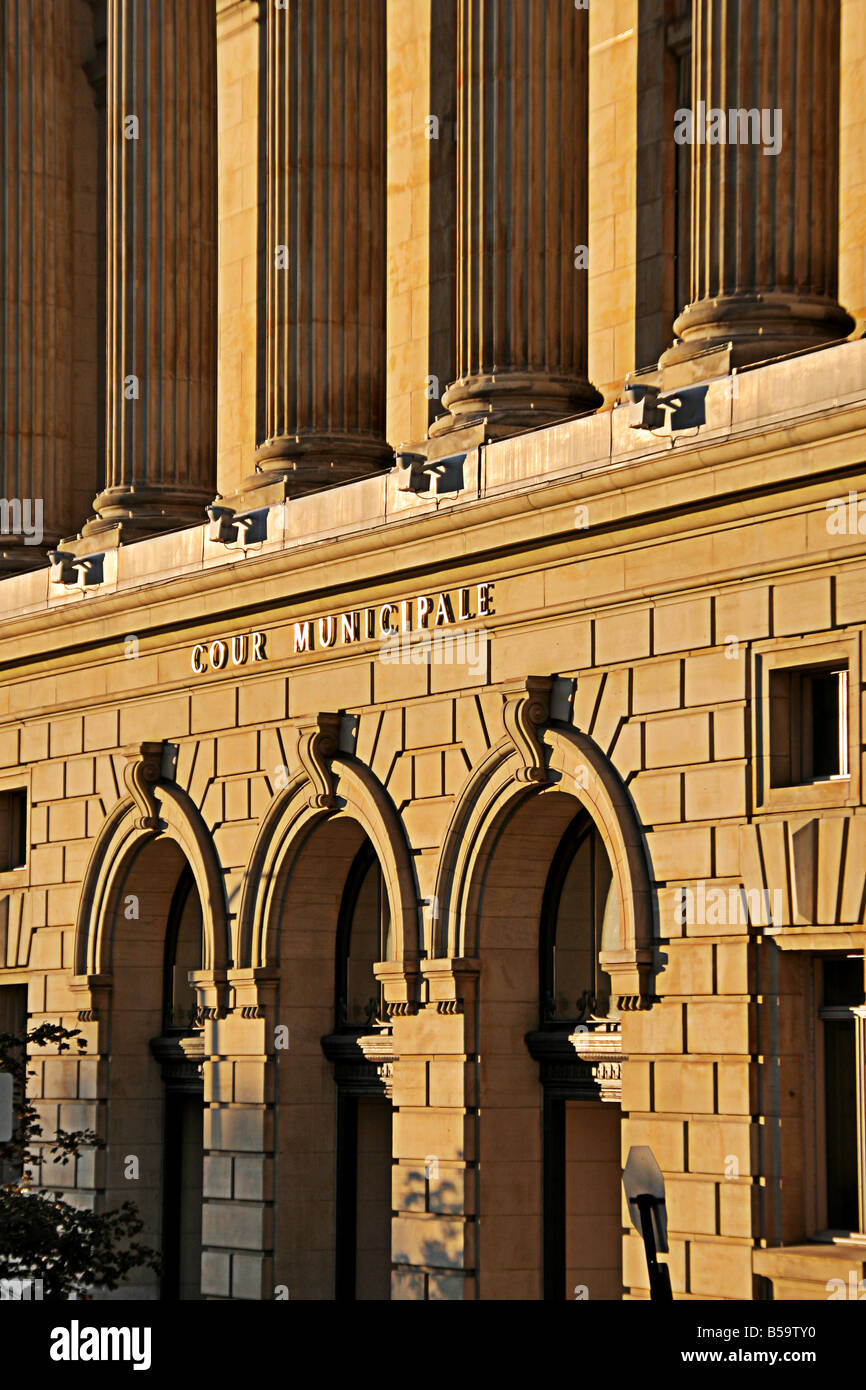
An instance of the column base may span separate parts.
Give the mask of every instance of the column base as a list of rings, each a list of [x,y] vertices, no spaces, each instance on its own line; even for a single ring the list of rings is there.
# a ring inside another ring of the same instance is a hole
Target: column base
[[[94,499],[94,516],[87,521],[82,529],[82,536],[92,536],[121,527],[124,540],[133,541],[164,532],[205,524],[206,508],[212,501],[212,492],[205,490],[180,489],[147,485],[137,486],[133,484],[107,488]]]
[[[713,348],[729,348],[729,367],[738,368],[846,339],[854,327],[854,321],[838,303],[824,297],[776,293],[725,295],[688,305],[673,324],[674,332],[680,340],[665,352],[659,360],[659,368],[673,367]]]
[[[501,439],[517,433],[553,424],[564,419],[595,411],[603,402],[603,398],[585,378],[558,377],[539,372],[504,372],[466,377],[451,384],[442,396],[442,403],[450,413],[435,420],[428,431],[431,438],[486,422],[487,436],[492,440]]]
[[[340,433],[330,434],[311,433],[307,435],[283,435],[266,441],[256,450],[255,459],[257,471],[242,483],[239,493],[245,497],[256,496],[265,489],[272,490],[276,484],[282,486],[282,496],[290,498],[358,479],[391,467],[393,463],[393,450],[382,437]]]

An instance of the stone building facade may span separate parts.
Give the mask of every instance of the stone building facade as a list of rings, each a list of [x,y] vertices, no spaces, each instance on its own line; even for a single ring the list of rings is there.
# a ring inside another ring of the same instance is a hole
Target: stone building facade
[[[35,1087],[48,1124],[97,1128],[106,1146],[40,1178],[102,1208],[132,1197],[166,1258],[163,1279],[131,1282],[128,1297],[267,1299],[617,1299],[649,1296],[644,1252],[623,1200],[622,1167],[632,1146],[649,1146],[664,1175],[671,1279],[678,1299],[828,1298],[829,1280],[866,1276],[866,1084],[863,638],[866,631],[866,188],[862,160],[866,6],[855,0],[361,0],[186,0],[9,0],[4,9],[2,470],[6,510],[0,612],[0,1026],[60,1018],[87,1038],[83,1055],[35,1054]],[[781,119],[780,145],[674,141],[676,112],[737,109]],[[43,535],[8,525],[14,503],[43,500]]]

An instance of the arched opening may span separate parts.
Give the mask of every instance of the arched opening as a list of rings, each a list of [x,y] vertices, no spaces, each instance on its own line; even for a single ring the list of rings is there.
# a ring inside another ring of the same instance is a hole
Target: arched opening
[[[541,917],[541,965],[540,998],[542,1005],[542,1023],[554,1020],[571,1020],[577,1025],[589,1018],[616,1017],[610,977],[600,966],[601,950],[614,948],[619,936],[619,906],[609,858],[598,830],[586,812],[581,810],[565,831],[553,857],[544,892]]]
[[[385,1016],[383,992],[374,970],[376,962],[394,959],[393,920],[382,870],[371,841],[365,837],[346,876],[338,920],[335,981],[335,1028],[330,1048],[345,1055],[346,1044],[358,1052],[353,1065],[343,1061],[335,1066],[338,1095],[338,1178],[336,1296],[339,1301],[387,1300],[390,1296],[390,1268],[392,1109],[382,1068],[388,1066],[390,1027]]]
[[[141,1238],[161,1249],[164,1271],[158,1289],[150,1277],[144,1296],[191,1300],[201,1298],[201,1223],[203,1148],[202,1037],[195,1023],[195,996],[188,979],[189,971],[202,968],[204,913],[187,859],[174,841],[163,837],[141,842],[118,879],[108,911],[109,963],[113,980],[108,1115],[107,1200],[110,1205],[133,1199],[146,1225]]]
[[[203,1117],[203,1092],[197,1064],[203,1057],[203,1041],[198,1027],[195,989],[190,982],[190,973],[202,970],[204,946],[202,908],[190,866],[183,866],[171,902],[165,938],[163,973],[163,1026],[160,1038],[151,1040],[151,1049],[161,1063],[164,1089],[163,1299],[200,1299],[201,1268]]]
[[[359,1027],[373,1023],[381,1017],[383,1003],[381,983],[376,979],[374,968],[375,962],[395,959],[392,919],[384,877],[372,843],[365,837],[349,869],[341,901],[337,932],[336,1022],[338,1026]]]
[[[619,904],[609,856],[597,827],[582,809],[566,828],[553,856],[543,894],[540,924],[540,1028],[528,1041],[540,1064],[543,1093],[543,1225],[544,1299],[558,1301],[566,1298],[619,1299],[622,1287],[620,1193],[620,1114],[617,1090],[599,1080],[599,1065],[617,1068],[619,1016],[609,974],[600,965],[601,954],[614,948],[619,936]]]
[[[488,847],[474,857],[481,880],[477,898],[477,947],[481,962],[479,981],[478,1159],[480,1296],[485,1299],[573,1299],[575,1285],[586,1285],[590,1299],[621,1297],[620,1157],[618,1087],[619,1026],[613,983],[599,962],[605,947],[619,938],[618,897],[611,864],[598,826],[574,795],[552,787],[508,800],[489,832]]]
[[[278,1015],[290,1028],[290,1045],[277,1059],[275,1283],[287,1285],[291,1297],[311,1299],[388,1299],[390,1289],[391,1159],[391,1105],[388,1088],[391,1028],[383,1016],[383,1000],[373,966],[394,954],[393,910],[375,848],[360,823],[348,814],[317,818],[287,848],[275,887],[267,950],[279,969]]]

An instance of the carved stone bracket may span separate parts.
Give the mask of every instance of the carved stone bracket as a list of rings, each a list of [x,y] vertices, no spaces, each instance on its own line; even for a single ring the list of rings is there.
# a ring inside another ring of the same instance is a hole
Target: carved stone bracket
[[[539,730],[548,721],[550,713],[550,696],[553,684],[552,677],[528,676],[519,692],[507,697],[503,715],[505,728],[520,757],[523,766],[515,774],[518,781],[544,785],[549,779],[544,748],[539,737]]]
[[[142,743],[126,750],[127,761],[123,773],[124,782],[137,807],[136,827],[145,830],[159,831],[160,823],[157,804],[153,789],[161,777],[164,741]]]
[[[346,1028],[321,1038],[324,1054],[334,1066],[334,1079],[345,1093],[360,1096],[392,1096],[394,1062],[398,1061],[390,1029],[385,1027],[369,1030]]]
[[[303,767],[313,784],[314,791],[309,800],[310,807],[316,809],[336,809],[338,802],[335,792],[335,778],[329,762],[338,753],[342,717],[339,713],[325,712],[317,714],[315,725],[301,730],[298,745],[298,754]]]

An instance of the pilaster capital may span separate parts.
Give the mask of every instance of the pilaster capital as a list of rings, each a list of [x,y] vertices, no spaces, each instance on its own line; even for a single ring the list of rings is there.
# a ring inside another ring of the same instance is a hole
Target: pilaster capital
[[[79,1022],[97,1022],[107,1018],[113,984],[113,976],[107,974],[87,974],[73,975],[69,982],[69,989],[79,997],[76,1001]]]
[[[386,1015],[391,1018],[417,1013],[419,1005],[419,988],[420,982],[419,967],[421,963],[416,955],[411,954],[398,961],[375,962],[373,968],[375,977],[383,987]]]
[[[225,972],[226,990],[227,1000],[233,1009],[243,1017],[248,1018],[264,1017],[267,1010],[271,1009],[275,1006],[280,977],[279,970],[266,967],[231,969]]]
[[[475,1000],[481,965],[480,960],[467,958],[444,958],[420,961],[420,970],[428,1003],[435,1006],[437,1013],[452,1014],[464,1012],[467,1004],[472,1004]]]

